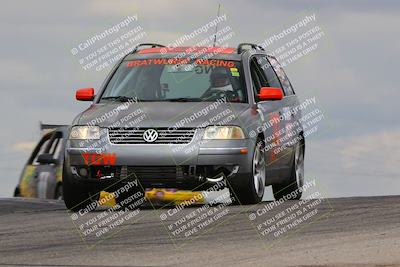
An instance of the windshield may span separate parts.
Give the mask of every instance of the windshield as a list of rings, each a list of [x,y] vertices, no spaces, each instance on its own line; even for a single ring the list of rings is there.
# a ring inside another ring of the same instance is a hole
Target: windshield
[[[101,102],[108,101],[123,101],[133,98],[139,101],[189,101],[193,102],[214,101],[221,98],[225,98],[231,102],[246,102],[247,100],[242,76],[241,65],[239,61],[233,61],[217,59],[197,59],[193,60],[182,58],[153,58],[127,61],[123,61],[109,82],[100,100]]]

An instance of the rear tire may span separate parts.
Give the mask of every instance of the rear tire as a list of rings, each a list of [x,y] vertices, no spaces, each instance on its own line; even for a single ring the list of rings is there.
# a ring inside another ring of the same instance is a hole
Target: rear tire
[[[287,183],[279,184],[272,185],[274,197],[277,200],[284,198],[286,196],[290,195],[290,199],[297,200],[301,199],[302,194],[301,189],[304,183],[304,142],[297,142],[295,146],[295,151],[291,168],[291,174],[289,178]]]
[[[241,204],[245,205],[252,204],[256,204],[262,201],[265,189],[266,165],[265,157],[264,142],[258,137],[253,154],[252,165],[252,173],[248,176],[244,186],[234,186],[233,184],[231,189],[230,187],[231,196],[234,200],[233,204]]]
[[[62,183],[58,183],[56,187],[55,193],[54,195],[54,199],[59,200],[63,200],[63,190]]]
[[[21,196],[20,193],[19,187],[16,187],[14,193],[14,195],[12,196],[16,197],[20,197]]]

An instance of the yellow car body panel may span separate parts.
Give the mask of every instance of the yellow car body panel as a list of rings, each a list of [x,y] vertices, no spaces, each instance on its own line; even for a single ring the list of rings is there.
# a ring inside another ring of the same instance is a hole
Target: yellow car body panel
[[[99,202],[102,203],[104,203],[103,206],[107,206],[112,207],[116,205],[116,203],[114,195],[112,193],[104,192],[106,191],[101,191],[100,194]],[[101,200],[104,199],[104,201]]]
[[[35,194],[32,181],[36,170],[36,166],[32,165],[27,165],[24,170],[23,175],[22,173],[22,178],[19,185],[20,195],[21,197],[32,198],[36,195]]]
[[[175,191],[164,189],[151,189],[150,191],[146,191],[146,197],[147,199],[169,203],[176,205],[178,205],[185,201],[189,201],[192,200],[193,204],[203,204],[205,203],[204,198],[202,194],[202,192],[194,191]]]
[[[178,205],[186,201],[191,201],[192,199],[193,204],[204,204],[205,202],[202,192],[182,191],[175,191],[164,189],[153,189],[146,191],[145,196],[147,200],[153,201],[157,201],[169,204]],[[116,205],[116,202],[113,194],[101,190],[100,195],[100,200],[98,201],[104,202],[104,206],[112,207]],[[103,201],[101,199],[106,199]],[[105,200],[110,199],[107,201]]]

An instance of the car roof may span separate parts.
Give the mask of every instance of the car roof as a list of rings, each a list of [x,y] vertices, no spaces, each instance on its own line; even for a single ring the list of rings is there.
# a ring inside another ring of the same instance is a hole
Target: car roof
[[[129,54],[123,59],[126,60],[144,59],[155,58],[188,57],[198,53],[198,57],[206,57],[203,55],[207,54],[209,58],[215,58],[227,60],[241,60],[241,54],[238,54],[236,48],[226,47],[204,47],[195,46],[191,47],[177,47],[171,48],[163,47],[147,48],[140,50],[135,53]]]
[[[63,137],[66,137],[68,131],[69,125],[53,124],[45,124],[41,122],[40,123],[40,129],[42,132],[43,136],[44,136],[50,133],[52,134],[55,132],[61,132],[63,133]]]
[[[179,47],[155,47],[143,49],[138,51],[137,53],[139,54],[160,53],[179,53],[183,52],[190,53],[200,52],[207,53],[214,53],[231,54],[236,52],[236,49],[231,47],[216,47],[194,46],[181,46]]]
[[[250,51],[247,55],[255,53],[267,55],[263,47],[257,44],[249,43],[240,43],[236,48],[230,47],[226,47],[194,46],[184,46],[170,47],[159,44],[151,43],[143,43],[137,45],[132,52],[125,56],[124,60],[144,59],[157,58],[185,57],[185,56],[189,57],[195,54],[195,58],[201,58],[199,57],[209,58],[213,58],[229,60],[241,60],[244,53],[249,50],[244,48],[247,47],[253,48]]]

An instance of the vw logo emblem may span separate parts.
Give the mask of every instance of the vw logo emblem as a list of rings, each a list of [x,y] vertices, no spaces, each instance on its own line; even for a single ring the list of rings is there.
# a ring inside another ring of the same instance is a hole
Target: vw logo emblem
[[[153,142],[157,140],[158,136],[158,132],[154,129],[150,129],[146,130],[143,134],[143,140],[147,142]]]

